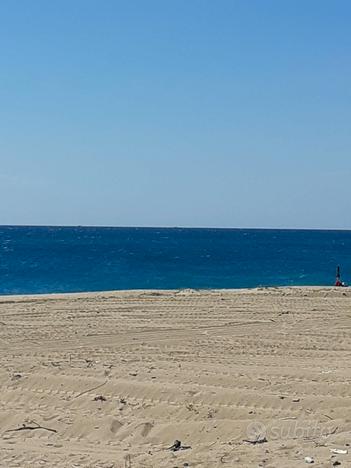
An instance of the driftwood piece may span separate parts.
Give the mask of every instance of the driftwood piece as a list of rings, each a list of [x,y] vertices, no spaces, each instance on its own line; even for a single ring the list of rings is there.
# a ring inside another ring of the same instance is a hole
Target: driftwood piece
[[[265,438],[267,437],[258,437],[257,439],[253,440],[243,440],[243,442],[246,442],[254,445],[259,444],[266,443],[269,441]]]
[[[45,427],[39,424],[34,421],[32,421],[27,425],[26,423],[22,424],[22,426],[18,428],[6,430],[5,432],[16,432],[26,430],[35,430],[40,429],[55,433],[57,433],[57,430],[50,428]]]
[[[105,385],[108,381],[107,379],[105,382],[99,385],[82,392],[74,397],[75,398],[77,398],[92,391],[97,389]]]

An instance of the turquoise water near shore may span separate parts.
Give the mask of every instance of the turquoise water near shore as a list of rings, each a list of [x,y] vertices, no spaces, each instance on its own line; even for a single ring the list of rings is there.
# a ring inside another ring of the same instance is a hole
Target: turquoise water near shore
[[[261,286],[304,285],[330,285],[334,284],[336,264],[340,264],[345,281],[351,282],[351,231],[223,229],[143,228],[57,227],[28,227],[4,226],[0,229],[0,294],[14,294],[93,291],[123,289],[224,288],[237,288]]]

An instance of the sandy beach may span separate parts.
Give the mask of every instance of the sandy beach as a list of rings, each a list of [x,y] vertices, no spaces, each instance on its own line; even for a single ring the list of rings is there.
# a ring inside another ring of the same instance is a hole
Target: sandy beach
[[[351,453],[332,454],[332,450],[351,451],[351,404],[350,393],[351,371],[351,291],[346,288],[270,288],[247,290],[223,290],[138,291],[46,296],[4,296],[0,298],[1,399],[0,420],[1,467],[89,467],[96,468],[179,467],[307,467],[305,457],[311,457],[317,467],[351,466]],[[178,439],[181,450],[173,451],[169,449]]]

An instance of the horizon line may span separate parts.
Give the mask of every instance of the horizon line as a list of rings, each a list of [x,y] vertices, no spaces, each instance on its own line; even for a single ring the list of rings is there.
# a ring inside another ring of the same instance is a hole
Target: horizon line
[[[0,224],[0,228],[14,228],[18,227],[23,228],[66,228],[90,228],[113,229],[170,229],[199,230],[204,229],[211,230],[209,229],[218,230],[259,230],[302,231],[340,231],[347,232],[351,231],[351,228],[319,228],[297,227],[238,227],[208,226],[170,226],[130,225],[131,226],[123,225],[100,225],[88,224],[84,225],[80,224],[74,225],[76,224]]]

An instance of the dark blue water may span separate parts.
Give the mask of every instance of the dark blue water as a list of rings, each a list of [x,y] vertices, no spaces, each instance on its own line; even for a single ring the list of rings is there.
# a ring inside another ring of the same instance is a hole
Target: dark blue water
[[[0,227],[0,294],[65,292],[149,288],[232,288],[276,285],[331,285],[334,281],[336,264],[340,264],[346,281],[351,282],[351,231],[254,230],[238,229],[173,229],[145,228],[15,227]]]

